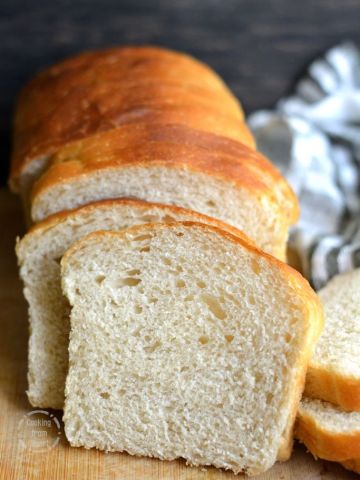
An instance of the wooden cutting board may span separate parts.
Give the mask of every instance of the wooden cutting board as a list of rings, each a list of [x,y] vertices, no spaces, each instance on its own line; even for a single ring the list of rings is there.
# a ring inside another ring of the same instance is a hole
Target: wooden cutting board
[[[139,479],[154,480],[163,479],[192,480],[214,480],[243,478],[242,474],[236,477],[231,473],[217,470],[212,468],[204,469],[187,467],[183,461],[163,462],[153,459],[137,458],[124,454],[107,454],[94,450],[71,448],[66,441],[61,420],[62,411],[41,411],[37,414],[29,404],[25,395],[26,385],[27,342],[28,332],[26,304],[22,297],[21,286],[18,278],[14,248],[16,235],[22,235],[24,230],[20,205],[18,199],[2,188],[0,196],[0,363],[0,480],[118,480]],[[260,480],[312,480],[319,479],[336,480],[355,479],[356,475],[333,463],[314,460],[301,445],[296,445],[291,461],[281,464],[277,464],[265,474],[256,478]]]

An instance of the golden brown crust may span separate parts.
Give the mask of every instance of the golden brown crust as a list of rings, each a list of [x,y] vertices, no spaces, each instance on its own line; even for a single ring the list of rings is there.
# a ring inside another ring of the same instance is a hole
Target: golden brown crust
[[[176,101],[167,97],[162,104],[147,88],[148,99],[141,101],[136,98],[125,97],[121,103],[121,110],[116,108],[112,111],[102,112],[99,117],[97,107],[94,113],[83,111],[81,115],[72,115],[72,101],[61,106],[63,111],[60,115],[68,119],[59,126],[55,118],[43,123],[40,129],[35,128],[24,133],[17,132],[12,166],[12,178],[16,178],[27,165],[39,157],[46,157],[58,151],[62,147],[73,141],[91,136],[97,133],[117,128],[123,125],[133,125],[142,122],[186,125],[203,131],[226,136],[252,147],[256,144],[246,124],[229,115],[223,114],[217,110],[215,106],[205,105],[180,95]],[[84,96],[84,105],[91,107]],[[126,106],[133,100],[135,104],[129,107]]]
[[[347,460],[348,461],[341,462],[342,466],[347,469],[355,472],[359,474],[360,474],[360,456],[359,458]]]
[[[296,197],[287,183],[271,163],[257,152],[227,138],[195,130],[184,126],[139,123],[131,127],[124,126],[72,144],[64,148],[55,155],[49,168],[33,187],[32,198],[34,206],[44,192],[61,183],[74,181],[84,175],[89,175],[102,169],[163,165],[173,168],[178,168],[205,173],[251,190],[254,195],[267,195],[278,207],[287,224],[291,224],[297,220],[299,211]]]
[[[293,394],[288,421],[283,433],[282,440],[278,453],[277,458],[278,461],[287,461],[290,457],[292,452],[294,435],[294,424],[296,419],[298,408],[304,388],[306,372],[312,353],[312,349],[311,346],[308,350],[308,355],[304,355],[303,361],[299,367],[293,388]],[[320,327],[319,332],[318,337],[320,334]]]
[[[14,148],[11,173],[12,183],[16,183],[16,179],[34,159],[52,154],[60,147],[71,141],[91,135],[97,132],[112,128],[142,116],[161,115],[167,119],[167,112],[170,108],[169,122],[175,120],[191,124],[199,122],[199,128],[207,128],[207,122],[198,120],[204,116],[207,108],[211,115],[219,114],[218,129],[225,133],[230,123],[229,134],[240,138],[244,141],[253,144],[252,136],[246,126],[242,124],[243,114],[238,102],[221,80],[212,70],[194,59],[185,55],[163,49],[150,47],[127,47],[82,54],[44,71],[32,80],[24,89],[19,98],[14,127]],[[233,125],[238,120],[239,134]]]
[[[339,406],[345,411],[360,411],[360,386],[359,379],[355,377],[346,376],[335,370],[330,370],[327,368],[312,361],[309,366],[306,379],[305,392],[308,397],[316,398],[331,402],[332,403]]]
[[[44,70],[34,77],[22,90],[19,100],[20,106],[28,101],[41,101],[40,112],[48,108],[47,103],[62,97],[70,90],[79,86],[87,85],[98,81],[102,82],[111,80],[122,81],[142,80],[151,78],[163,81],[181,81],[187,84],[205,88],[212,91],[222,92],[225,90],[241,110],[239,103],[214,70],[193,57],[184,53],[153,46],[127,46],[94,51],[84,52],[69,58]]]
[[[358,458],[360,457],[360,431],[355,431],[351,433],[335,433],[327,430],[316,422],[314,418],[300,409],[298,415],[295,430],[295,435],[309,450],[315,456],[327,460],[341,462]]]
[[[302,361],[298,369],[297,376],[294,380],[294,383],[292,389],[293,394],[289,418],[287,425],[284,431],[282,444],[279,450],[277,459],[280,461],[285,461],[290,458],[292,449],[294,434],[294,426],[298,412],[298,408],[304,389],[308,366],[314,351],[317,341],[320,336],[324,323],[324,316],[322,303],[314,291],[312,297],[310,296],[307,303],[308,310],[307,314],[309,318],[313,320],[312,336],[309,336],[307,344],[304,349],[303,354]],[[296,270],[289,266],[293,272],[296,272],[303,279],[302,275]],[[312,288],[308,285],[310,289]]]

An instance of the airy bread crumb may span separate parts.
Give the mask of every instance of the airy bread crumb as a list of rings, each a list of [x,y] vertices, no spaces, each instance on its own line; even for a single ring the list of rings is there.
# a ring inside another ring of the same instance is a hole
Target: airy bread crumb
[[[64,417],[66,435],[72,445],[109,451],[118,451],[170,460],[181,457],[194,466],[212,465],[234,471],[255,474],[270,468],[290,440],[289,436],[303,386],[306,366],[321,327],[321,308],[315,294],[297,272],[259,251],[244,240],[211,226],[189,223],[147,224],[119,232],[96,232],[75,243],[62,259],[62,285],[71,305],[70,364],[67,378]]]
[[[360,269],[355,270],[335,277],[318,293],[324,305],[325,321],[325,327],[316,346],[314,355],[310,362],[306,380],[306,387],[305,392],[307,396],[328,401],[338,405],[344,410],[349,411],[355,410],[360,412]]]
[[[65,380],[68,367],[69,305],[61,290],[60,279],[60,259],[70,246],[85,235],[96,230],[120,230],[129,226],[151,222],[173,222],[177,220],[197,221],[218,226],[239,236],[244,236],[241,232],[212,218],[197,214],[191,211],[172,206],[153,204],[136,200],[122,199],[97,202],[70,212],[60,213],[38,224],[18,243],[16,248],[20,269],[20,274],[24,283],[24,293],[29,305],[30,335],[29,344],[28,397],[31,404],[37,407],[63,409]]]

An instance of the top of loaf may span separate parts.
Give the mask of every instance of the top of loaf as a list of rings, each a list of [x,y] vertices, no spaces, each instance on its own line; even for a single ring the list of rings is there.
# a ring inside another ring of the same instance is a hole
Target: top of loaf
[[[164,116],[169,108],[180,107],[185,120],[195,114],[198,120],[207,116],[204,111],[213,109],[220,119],[224,115],[226,123],[243,120],[243,113],[239,103],[217,74],[204,64],[185,54],[157,47],[147,46],[128,46],[83,53],[65,60],[41,72],[25,86],[19,97],[14,122],[14,148],[11,165],[11,183],[14,189],[18,188],[19,177],[32,168],[34,162],[42,161],[63,145],[73,140],[86,137],[94,133],[115,127],[117,124],[136,120],[139,116],[150,115],[160,111]],[[244,125],[245,140],[253,144],[253,138]],[[202,107],[207,110],[196,113]]]

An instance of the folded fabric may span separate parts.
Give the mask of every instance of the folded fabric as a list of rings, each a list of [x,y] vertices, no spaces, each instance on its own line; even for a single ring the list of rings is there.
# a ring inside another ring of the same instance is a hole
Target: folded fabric
[[[299,223],[292,229],[289,245],[300,259],[302,270],[316,289],[321,288],[335,275],[360,266],[360,79],[360,52],[356,46],[350,43],[345,43],[331,49],[322,57],[311,64],[305,77],[299,81],[292,96],[280,100],[273,111],[257,111],[249,117],[249,124],[256,138],[259,150],[266,154],[280,169],[287,178],[300,199],[301,215]]]

